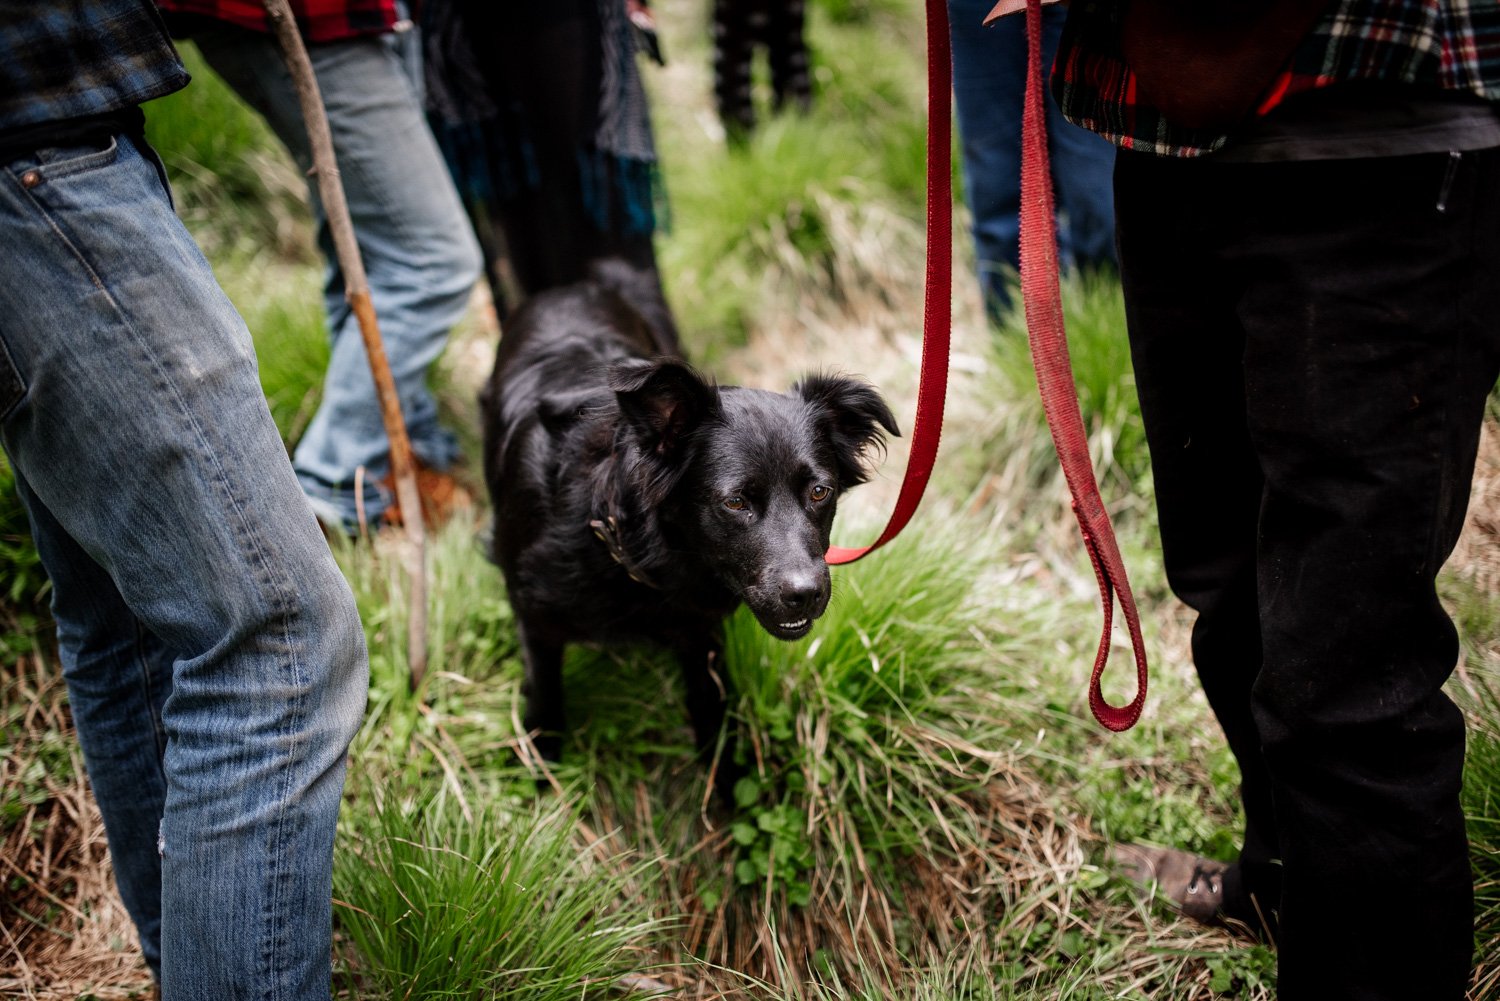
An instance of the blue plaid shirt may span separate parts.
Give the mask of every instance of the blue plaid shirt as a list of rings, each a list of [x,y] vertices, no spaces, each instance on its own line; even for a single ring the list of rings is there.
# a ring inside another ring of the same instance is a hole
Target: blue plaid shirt
[[[125,110],[184,87],[189,78],[151,0],[0,0],[0,133],[50,122]]]

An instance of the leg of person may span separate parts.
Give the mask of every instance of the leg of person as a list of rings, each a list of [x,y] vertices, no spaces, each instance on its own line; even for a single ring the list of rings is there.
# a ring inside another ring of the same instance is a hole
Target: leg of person
[[[1248,279],[1239,314],[1246,331],[1246,398],[1252,441],[1267,481],[1260,521],[1258,588],[1264,653],[1253,709],[1273,778],[1284,871],[1279,996],[1285,1001],[1464,997],[1472,949],[1472,883],[1459,798],[1465,741],[1462,715],[1441,689],[1458,661],[1457,633],[1435,594],[1435,579],[1463,524],[1485,401],[1500,371],[1500,336],[1489,301],[1488,282],[1500,267],[1500,149],[1474,153],[1242,166],[1224,178],[1225,199],[1236,204],[1240,233],[1237,267]]]
[[[145,732],[127,746],[133,765],[94,772],[100,802],[130,858],[116,860],[137,898],[152,861],[140,857],[143,820],[118,808],[165,780],[160,826],[149,847],[160,862],[160,968],[164,998],[328,998],[330,984],[332,847],[347,748],[365,705],[366,661],[355,605],[299,489],[259,389],[250,337],[171,207],[156,166],[131,139],[120,135],[106,148],[47,149],[0,172],[0,229],[17,254],[0,255],[0,311],[7,385],[21,389],[4,407],[3,443],[25,487],[50,562],[70,691],[82,696],[78,723],[92,763],[131,725]],[[164,744],[159,772],[151,766],[158,678],[141,678],[143,657],[117,653],[147,634],[173,657],[170,691],[160,706]],[[105,587],[111,589],[82,606],[84,587]]]
[[[988,313],[997,323],[1009,311],[1019,262],[1019,236],[1021,127],[1027,48],[1024,18],[1008,17],[988,29],[981,25],[992,4],[980,0],[949,0],[955,106],[960,143],[964,188],[970,215],[980,286]]]
[[[161,975],[160,936],[162,881],[157,845],[166,797],[166,780],[163,763],[166,739],[162,718],[163,706],[171,691],[172,654],[157,636],[145,629],[124,603],[108,574],[67,534],[34,495],[19,471],[15,482],[52,589],[51,602],[71,711],[94,797],[104,820],[117,889],[139,933],[143,956],[159,982]]]
[[[343,185],[404,416],[417,458],[430,468],[446,469],[457,455],[453,437],[439,426],[437,407],[426,385],[428,368],[443,349],[449,329],[462,317],[482,266],[480,252],[439,150],[427,126],[416,85],[401,57],[407,48],[396,35],[311,46],[309,51],[325,104]],[[333,346],[321,404],[296,449],[293,464],[320,517],[352,529],[357,518],[352,489],[358,468],[366,470],[365,514],[374,520],[392,499],[375,485],[388,471],[388,441],[357,321],[344,297],[343,281],[319,206],[320,242],[331,265],[326,300]],[[198,35],[197,43],[213,69],[262,114],[302,168],[312,165],[306,132],[289,75],[277,48],[266,36],[227,28]]]
[[[1223,913],[1273,938],[1280,895],[1280,869],[1270,780],[1251,710],[1251,691],[1261,663],[1260,625],[1256,601],[1256,545],[1263,480],[1246,428],[1242,359],[1246,339],[1235,310],[1242,282],[1222,263],[1223,242],[1228,235],[1216,188],[1204,185],[1202,165],[1122,152],[1117,165],[1121,273],[1137,389],[1150,450],[1165,568],[1172,591],[1197,613],[1192,632],[1193,659],[1206,696],[1240,766],[1246,830],[1237,870],[1232,870],[1224,888]]]
[[[749,21],[751,4],[735,0],[714,0],[712,16],[714,90],[716,110],[731,143],[742,142],[754,129],[756,118],[751,86],[754,39]]]
[[[605,43],[599,11],[591,0],[586,3],[552,4],[546,16],[515,23],[513,15],[497,8],[489,16],[473,13],[472,31],[497,33],[502,39],[485,74],[488,99],[511,110],[515,122],[494,124],[493,142],[507,151],[513,180],[491,204],[491,217],[500,230],[523,299],[551,288],[584,280],[599,227],[584,196],[586,172],[595,169],[586,150],[597,131],[600,97],[605,85]],[[600,191],[598,208],[609,204]],[[517,155],[516,145],[525,145],[524,155]],[[515,171],[515,165],[524,159],[525,169]]]
[[[804,112],[810,109],[812,98],[809,52],[805,35],[805,0],[779,0],[771,5],[768,14],[767,37],[768,58],[775,110],[780,111],[790,106]]]
[[[1056,196],[1055,203],[1060,217],[1058,230],[1059,258],[1065,268],[1090,271],[1115,267],[1115,222],[1112,177],[1116,149],[1111,142],[1066,120],[1049,87],[1046,96],[1050,162]],[[1044,66],[1050,67],[1055,59],[1066,14],[1062,4],[1044,8]]]

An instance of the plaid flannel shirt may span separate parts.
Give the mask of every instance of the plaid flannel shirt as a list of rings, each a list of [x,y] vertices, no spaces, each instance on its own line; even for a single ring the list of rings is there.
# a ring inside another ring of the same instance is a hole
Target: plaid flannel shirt
[[[1352,81],[1375,81],[1470,92],[1486,100],[1500,101],[1500,0],[1339,0],[1311,31],[1258,102],[1257,114],[1266,114],[1291,95]],[[1221,148],[1229,137],[1217,131],[1185,129],[1167,122],[1155,109],[1137,103],[1134,76],[1126,65],[1120,47],[1120,4],[1114,0],[1074,0],[1053,70],[1052,87],[1066,118],[1126,148],[1163,155],[1196,156]]]
[[[291,0],[291,7],[304,39],[311,43],[328,42],[389,31],[398,20],[394,0]],[[264,32],[269,31],[268,18],[260,0],[158,0],[160,7],[169,13],[205,17]]]
[[[162,24],[150,0],[92,0],[88,4],[69,0],[5,0],[0,3],[0,131],[10,131],[51,122],[124,110],[184,87],[189,79]]]

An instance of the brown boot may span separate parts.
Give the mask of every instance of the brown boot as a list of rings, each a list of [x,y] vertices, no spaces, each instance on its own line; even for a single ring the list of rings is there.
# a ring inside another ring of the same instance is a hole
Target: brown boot
[[[1182,850],[1135,844],[1111,844],[1105,859],[1129,880],[1148,890],[1187,918],[1206,926],[1227,929],[1241,936],[1258,938],[1256,930],[1264,925],[1245,907],[1241,909],[1234,893],[1239,883],[1237,865],[1213,860]],[[1230,892],[1226,895],[1226,884],[1231,886]]]
[[[451,474],[427,468],[419,463],[417,467],[417,484],[425,525],[430,529],[436,529],[449,520],[458,512],[472,509],[474,502],[471,492]],[[383,520],[389,525],[403,525],[403,515],[398,501],[386,509]],[[396,491],[393,477],[387,477],[383,483],[394,495]]]

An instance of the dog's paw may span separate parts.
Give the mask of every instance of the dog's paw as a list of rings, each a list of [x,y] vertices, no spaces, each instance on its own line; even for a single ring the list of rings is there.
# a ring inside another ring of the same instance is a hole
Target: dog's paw
[[[531,743],[539,757],[544,761],[550,764],[555,764],[561,760],[562,744],[562,738],[560,734],[549,732],[544,732],[531,736]]]
[[[551,766],[555,765],[561,760],[562,740],[561,735],[553,732],[537,733],[534,729],[529,739],[530,747],[528,753],[522,755],[535,775],[534,782],[539,795],[548,793],[555,789],[557,781],[552,774]],[[540,760],[540,768],[535,760],[530,760],[533,755]]]

